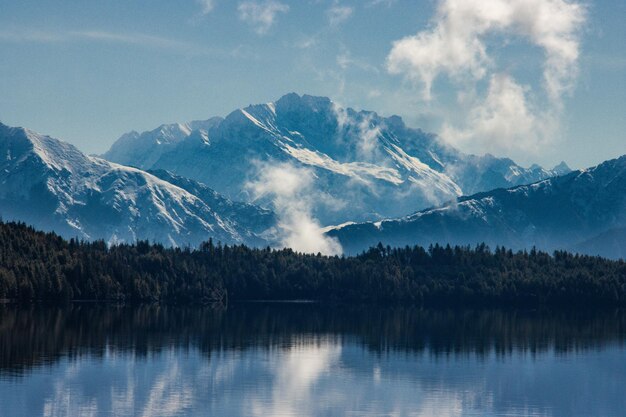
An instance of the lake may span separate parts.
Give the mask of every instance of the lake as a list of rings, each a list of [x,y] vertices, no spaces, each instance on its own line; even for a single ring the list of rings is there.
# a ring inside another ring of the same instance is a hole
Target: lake
[[[618,310],[593,311],[424,309],[404,307],[329,306],[311,303],[250,303],[216,307],[119,306],[102,304],[75,304],[65,307],[0,305],[0,417],[68,416],[414,416],[555,416],[565,417],[626,416],[626,313]]]

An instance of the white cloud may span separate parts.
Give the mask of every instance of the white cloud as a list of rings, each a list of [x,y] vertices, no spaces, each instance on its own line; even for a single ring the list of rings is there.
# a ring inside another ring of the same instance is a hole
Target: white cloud
[[[343,49],[336,59],[337,65],[343,70],[353,67],[361,70],[375,73],[379,73],[379,69],[376,67],[368,63],[367,61],[353,57],[349,50]]]
[[[498,154],[505,154],[517,151],[537,153],[557,135],[557,125],[556,117],[551,113],[539,114],[528,102],[527,97],[528,87],[524,87],[518,84],[509,76],[505,74],[495,74],[490,78],[487,96],[483,99],[469,98],[464,104],[471,109],[468,114],[463,127],[457,128],[449,124],[444,125],[441,136],[450,143],[475,152],[488,152]]]
[[[268,32],[269,30],[274,24],[279,13],[287,13],[289,10],[289,6],[278,1],[270,0],[263,1],[245,1],[238,4],[239,18],[253,26],[258,34],[262,35]]]
[[[69,35],[81,38],[116,43],[122,43],[148,47],[171,49],[179,49],[183,50],[196,49],[189,44],[161,37],[143,34],[135,33],[126,34],[122,33],[114,33],[102,31],[82,31],[80,32],[69,32]]]
[[[324,235],[322,228],[312,214],[312,208],[315,202],[314,181],[314,174],[310,169],[300,168],[288,163],[263,163],[258,165],[257,179],[246,184],[246,188],[251,191],[255,199],[269,198],[272,202],[273,207],[279,218],[279,224],[281,245],[306,253],[315,253],[319,252],[329,255],[341,254],[342,248],[337,241]]]
[[[0,41],[9,42],[23,42],[46,43],[52,43],[65,42],[71,39],[70,38],[67,33],[41,31],[32,29],[27,31],[21,30],[4,30],[0,32]]]
[[[319,41],[318,36],[314,35],[310,36],[304,36],[299,39],[293,43],[293,47],[300,49],[309,49],[315,47],[318,43]]]
[[[349,19],[352,15],[354,11],[352,7],[335,4],[328,9],[327,12],[328,19],[331,26],[337,26]]]
[[[381,128],[373,123],[373,114],[369,114],[362,119],[358,124],[359,138],[357,145],[357,150],[360,157],[366,160],[374,158],[381,134]]]
[[[572,91],[577,76],[580,45],[580,32],[586,17],[586,8],[575,1],[561,0],[439,0],[436,14],[429,28],[395,42],[387,58],[387,68],[390,73],[403,75],[420,87],[422,100],[431,102],[434,81],[441,75],[447,76],[455,87],[461,90],[461,98],[474,96],[481,80],[490,80],[484,98],[465,104],[466,111],[464,125],[461,129],[451,127],[452,123],[446,122],[445,135],[454,143],[481,142],[486,145],[494,145],[498,134],[502,144],[487,148],[515,148],[533,150],[541,143],[547,143],[557,130],[563,95]],[[504,72],[490,54],[488,46],[496,39],[505,41],[507,37],[518,37],[543,50],[542,84],[546,99],[543,106],[538,105],[535,92],[531,86],[520,87],[510,74]],[[535,105],[528,104],[531,97],[535,99]]]
[[[215,6],[216,1],[214,0],[196,0],[200,5],[202,9],[201,11],[202,15],[206,15],[212,12]]]
[[[546,89],[552,99],[558,99],[570,86],[575,76],[579,50],[578,32],[585,19],[585,9],[582,5],[562,0],[441,0],[431,29],[396,41],[388,57],[388,68],[391,73],[404,74],[411,79],[423,84],[425,98],[429,98],[434,79],[440,74],[446,74],[454,78],[469,77],[473,79],[481,79],[489,72],[492,61],[488,55],[485,37],[492,33],[520,35],[543,49],[545,54],[544,75]]]
[[[203,46],[153,35],[138,33],[120,33],[97,30],[75,31],[62,31],[56,32],[32,30],[11,30],[9,31],[0,31],[0,41],[17,42],[52,43],[62,43],[86,41],[121,44],[149,48],[169,50],[180,53],[199,55],[210,54],[215,52]]]
[[[387,7],[391,7],[397,0],[370,0],[370,1],[366,3],[366,7],[374,7],[378,6],[383,5]]]

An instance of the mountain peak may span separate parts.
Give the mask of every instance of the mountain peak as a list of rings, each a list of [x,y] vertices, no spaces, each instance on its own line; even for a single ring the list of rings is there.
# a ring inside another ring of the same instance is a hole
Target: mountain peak
[[[296,93],[290,93],[283,96],[275,102],[277,112],[283,112],[287,113],[306,110],[311,111],[322,111],[330,109],[332,105],[332,101],[328,97],[314,96],[305,94],[301,96]]]
[[[192,191],[139,169],[85,155],[72,145],[26,129],[0,125],[0,210],[5,219],[25,221],[45,230],[53,230],[65,236],[89,239],[102,238],[110,242],[131,242],[141,238],[158,241],[168,245],[196,245],[210,236],[221,242],[258,244],[266,242],[255,233],[265,226],[270,227],[273,220],[267,211],[253,206],[234,203],[211,192],[196,195],[193,190],[202,191],[202,187],[190,180],[185,183]],[[205,131],[197,130],[193,139],[208,145],[209,138]],[[259,220],[258,228],[254,219]]]
[[[626,168],[626,155],[625,155],[609,160],[603,162],[591,168],[585,170],[581,170],[581,172],[594,173],[594,175],[605,175],[601,173],[608,173],[608,177],[610,178],[615,175],[625,176]]]
[[[552,169],[557,175],[563,175],[568,173],[572,171],[570,167],[567,165],[565,161],[562,161]]]
[[[155,140],[164,140],[168,142],[177,142],[188,136],[191,132],[190,128],[187,124],[177,123],[171,124],[163,124],[153,131],[157,137]]]
[[[10,127],[0,123],[0,151],[8,163],[18,163],[28,158],[29,155],[33,155],[49,168],[59,171],[66,170],[71,172],[75,169],[79,169],[87,162],[87,157],[71,144],[63,142],[49,136],[42,135],[34,131],[20,127]]]
[[[372,111],[339,108],[327,97],[289,93],[274,102],[252,105],[234,111],[208,131],[208,137],[191,133],[176,146],[144,132],[130,144],[114,145],[106,155],[107,159],[145,169],[166,169],[178,175],[200,181],[226,196],[249,199],[245,186],[258,174],[260,163],[286,162],[300,168],[312,176],[316,188],[323,197],[312,203],[312,212],[322,224],[342,223],[346,221],[359,221],[401,215],[455,198],[459,195],[533,182],[552,176],[551,172],[541,169],[525,169],[509,159],[492,156],[478,157],[467,155],[440,142],[436,136],[406,126],[399,116],[383,117]]]

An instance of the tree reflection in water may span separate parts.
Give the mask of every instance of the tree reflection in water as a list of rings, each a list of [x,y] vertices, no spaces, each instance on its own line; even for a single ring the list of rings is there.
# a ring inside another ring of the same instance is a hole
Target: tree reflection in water
[[[306,339],[349,339],[375,353],[398,351],[418,353],[425,351],[434,357],[468,354],[483,356],[491,354],[507,355],[517,351],[534,354],[552,349],[562,354],[583,349],[599,348],[608,343],[623,343],[626,339],[626,312],[622,310],[440,310],[403,307],[338,306],[310,303],[245,303],[232,305],[227,308],[163,306],[159,305],[125,306],[85,303],[61,307],[0,305],[0,372],[16,375],[33,367],[53,362],[62,357],[71,358],[87,354],[98,357],[107,351],[128,352],[141,357],[175,347],[179,349],[197,349],[208,358],[216,351],[256,348],[267,349],[285,347]]]

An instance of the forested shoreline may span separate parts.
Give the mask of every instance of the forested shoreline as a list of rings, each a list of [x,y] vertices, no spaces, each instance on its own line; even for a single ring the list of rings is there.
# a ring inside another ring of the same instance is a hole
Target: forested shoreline
[[[342,302],[364,302],[445,305],[485,304],[518,305],[618,306],[626,304],[626,262],[560,252],[549,254],[536,250],[516,252],[501,248],[490,249],[483,244],[472,248],[443,246],[392,248],[379,245],[355,257],[331,257],[296,253],[292,250],[254,249],[243,246],[225,246],[208,241],[197,248],[170,248],[146,242],[108,246],[104,241],[86,242],[64,239],[52,233],[40,232],[22,223],[0,223],[0,298],[24,302],[40,301],[55,302],[78,300],[184,303],[225,302],[229,300],[286,300],[301,299]]]

